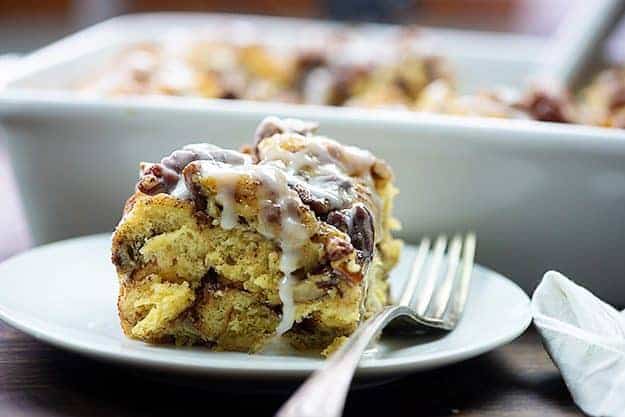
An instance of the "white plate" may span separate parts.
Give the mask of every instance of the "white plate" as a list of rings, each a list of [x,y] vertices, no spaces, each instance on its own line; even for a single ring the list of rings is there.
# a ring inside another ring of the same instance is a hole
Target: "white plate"
[[[167,346],[155,346],[126,338],[121,332],[116,311],[117,281],[114,269],[109,260],[110,235],[95,235],[46,245],[17,256],[0,265],[0,319],[33,336],[56,346],[99,359],[162,370],[215,377],[229,377],[274,379],[302,377],[321,365],[323,361],[317,357],[276,351],[252,355],[243,353],[213,352],[205,348],[186,348]],[[420,337],[393,339],[384,338],[361,362],[357,375],[365,377],[390,377],[413,371],[442,366],[478,355],[513,340],[525,330],[530,322],[529,300],[525,293],[509,280],[483,267],[477,266],[474,271],[473,282],[464,317],[455,331],[437,339]],[[393,288],[397,290],[406,276],[415,247],[407,246],[399,266],[392,275]]]

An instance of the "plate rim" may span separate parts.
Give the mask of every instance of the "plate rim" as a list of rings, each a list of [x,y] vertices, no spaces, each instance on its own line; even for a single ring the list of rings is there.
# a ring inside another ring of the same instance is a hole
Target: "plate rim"
[[[309,358],[303,362],[284,362],[280,368],[273,367],[270,362],[262,362],[246,361],[244,368],[230,358],[219,365],[220,358],[209,357],[205,363],[199,364],[173,358],[148,355],[141,351],[123,350],[116,350],[100,346],[96,342],[90,343],[62,336],[76,332],[74,329],[64,328],[54,323],[48,323],[27,313],[16,311],[3,305],[0,299],[0,319],[12,327],[43,342],[61,349],[98,360],[139,367],[198,375],[227,376],[237,378],[267,377],[276,379],[283,378],[304,377],[320,367],[324,363],[323,359]],[[445,356],[441,357],[434,353],[400,357],[392,358],[377,358],[361,362],[356,372],[356,377],[383,376],[393,376],[445,366],[475,357],[511,342],[522,334],[528,328],[532,321],[529,297],[516,283],[502,275],[477,263],[475,266],[483,272],[490,274],[492,278],[503,282],[526,303],[528,309],[520,315],[517,326],[510,328],[497,337],[477,347],[469,348],[461,347],[445,350]],[[80,241],[100,240],[106,237],[110,238],[110,234],[102,233],[67,239],[36,247],[11,257],[0,263],[0,275],[14,263],[35,253],[73,244]],[[406,243],[405,247],[415,247]],[[129,339],[133,343],[143,343]],[[251,353],[248,358],[254,358]],[[218,352],[206,351],[213,354]]]

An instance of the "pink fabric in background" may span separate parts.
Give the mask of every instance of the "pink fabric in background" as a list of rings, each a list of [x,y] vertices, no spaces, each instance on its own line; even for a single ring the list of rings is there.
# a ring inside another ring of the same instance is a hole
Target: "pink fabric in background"
[[[17,188],[7,150],[6,138],[0,127],[0,196],[2,196],[0,208],[0,261],[29,247],[30,245],[29,234],[24,217]],[[0,55],[0,89],[9,78],[12,73],[17,70],[19,62],[19,55]]]
[[[10,256],[29,247],[29,234],[23,214],[17,189],[9,159],[6,146],[6,139],[0,129],[0,195],[2,196],[0,214],[0,261]]]

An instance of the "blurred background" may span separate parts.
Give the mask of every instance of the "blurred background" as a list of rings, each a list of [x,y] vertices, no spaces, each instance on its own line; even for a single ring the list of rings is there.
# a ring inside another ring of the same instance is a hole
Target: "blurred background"
[[[415,23],[424,25],[526,33],[530,34],[547,35],[551,33],[564,13],[579,0],[281,0],[180,0],[176,1],[160,0],[0,0],[0,52],[25,52],[42,46],[53,40],[100,21],[120,14],[155,11],[206,11],[261,14],[320,18],[325,19],[360,21],[376,21],[400,23]]]
[[[190,11],[248,13],[354,21],[367,21],[420,24],[432,26],[522,33],[546,37],[552,34],[563,15],[580,0],[346,0],[339,1],[321,0],[182,0],[175,1],[159,0],[50,0],[43,1],[27,0],[0,0],[0,86],[4,72],[9,73],[11,60],[6,58],[7,54],[18,56],[41,47],[70,33],[119,14],[158,11]],[[3,137],[0,130],[0,193],[3,197],[2,215],[0,219],[0,260],[29,246],[27,230],[21,213]],[[606,50],[615,59],[619,59],[620,48],[611,46],[613,42],[607,44]]]

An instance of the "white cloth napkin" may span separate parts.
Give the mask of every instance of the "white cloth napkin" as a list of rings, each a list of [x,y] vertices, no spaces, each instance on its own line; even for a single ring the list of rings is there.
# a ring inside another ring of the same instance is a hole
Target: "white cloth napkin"
[[[543,338],[546,348],[559,370],[577,405],[585,412],[593,416],[612,417],[625,416],[625,315],[597,298],[591,293],[557,272],[551,271],[546,273],[532,297],[532,307],[535,324]]]
[[[7,81],[8,81],[17,70],[19,62],[19,55],[13,54],[8,54],[4,55],[0,55],[0,90]]]

